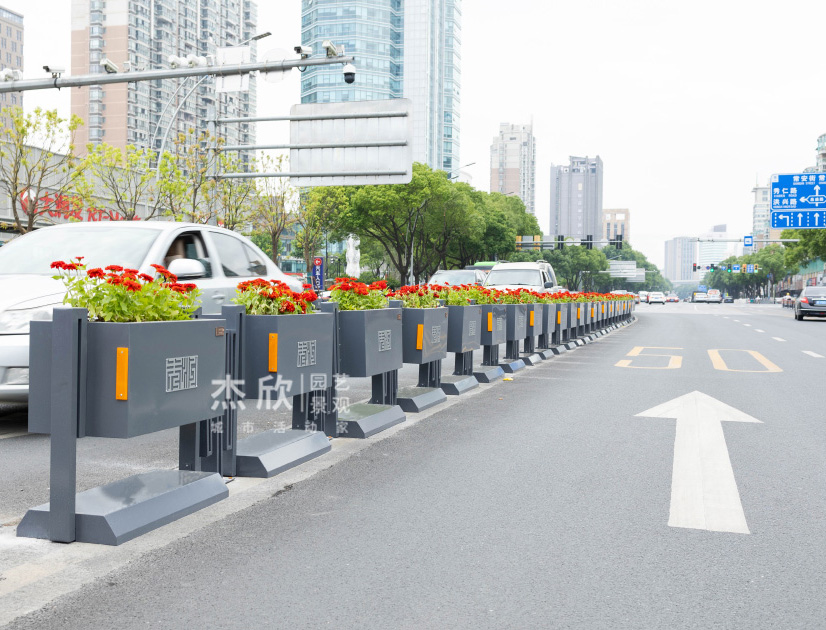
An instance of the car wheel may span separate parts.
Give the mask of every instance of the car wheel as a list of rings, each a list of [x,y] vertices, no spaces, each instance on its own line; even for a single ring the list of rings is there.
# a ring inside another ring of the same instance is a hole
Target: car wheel
[[[801,321],[803,320],[803,316],[796,311],[794,312],[794,316],[797,321]]]

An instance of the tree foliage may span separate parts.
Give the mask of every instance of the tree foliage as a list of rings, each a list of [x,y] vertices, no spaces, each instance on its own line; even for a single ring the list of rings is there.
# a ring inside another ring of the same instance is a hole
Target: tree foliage
[[[760,293],[760,288],[766,286],[770,276],[775,281],[797,270],[799,265],[795,263],[789,264],[789,252],[779,244],[772,244],[752,254],[739,257],[730,257],[719,263],[729,268],[733,265],[739,264],[741,268],[750,264],[758,264],[758,273],[737,273],[725,271],[719,268],[712,272],[707,272],[703,282],[709,287],[718,289],[733,296],[744,297],[754,297]],[[793,236],[785,237],[785,230],[783,238],[796,238]]]
[[[73,114],[69,119],[60,118],[56,110],[45,110],[38,108],[26,114],[20,106],[2,109],[2,132],[3,140],[0,144],[0,192],[10,200],[14,229],[21,234],[33,231],[36,222],[48,213],[56,211],[64,213],[80,209],[82,198],[75,192],[83,170],[75,155],[74,135],[82,120]]]
[[[269,238],[269,249],[272,253],[272,259],[278,263],[281,251],[280,241],[283,232],[295,224],[296,218],[291,209],[297,197],[297,192],[290,185],[286,178],[263,178],[258,183],[257,193],[251,200],[250,216],[255,229],[266,234]],[[262,170],[266,172],[281,172],[285,166],[286,156],[280,154],[277,158],[264,157],[261,163]]]

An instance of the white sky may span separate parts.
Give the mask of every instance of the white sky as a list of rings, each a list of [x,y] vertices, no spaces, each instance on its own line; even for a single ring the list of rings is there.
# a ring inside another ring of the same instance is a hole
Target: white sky
[[[464,0],[462,27],[462,78],[461,165],[469,162],[475,188],[489,188],[489,148],[500,122],[533,122],[537,145],[537,213],[542,230],[548,231],[550,164],[567,163],[568,155],[600,155],[605,165],[604,208],[628,208],[632,213],[632,244],[662,266],[665,240],[679,235],[696,235],[719,223],[728,224],[730,234],[740,235],[751,233],[752,187],[773,173],[798,172],[815,162],[816,137],[826,131],[826,83],[822,79],[824,0],[589,0]],[[0,4],[26,16],[26,78],[43,77],[42,64],[69,65],[71,0],[0,0]],[[260,31],[271,30],[273,35],[259,43],[259,54],[271,48],[290,49],[300,42],[300,2],[296,0],[258,0]],[[284,114],[300,97],[297,73],[280,83],[259,82],[258,113]],[[56,106],[68,115],[69,92],[44,92],[27,93],[25,107]],[[259,141],[287,141],[286,123],[259,125]]]

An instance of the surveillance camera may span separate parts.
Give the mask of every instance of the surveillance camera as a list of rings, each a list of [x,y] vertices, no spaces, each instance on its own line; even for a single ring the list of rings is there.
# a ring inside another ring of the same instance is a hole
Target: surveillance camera
[[[345,83],[349,84],[353,84],[355,81],[356,69],[353,64],[348,63],[343,67],[343,71]]]
[[[109,59],[104,57],[100,62],[100,64],[104,69],[106,73],[111,74],[118,73],[119,69],[117,65]]]
[[[312,48],[304,46],[294,46],[294,50],[296,54],[300,55],[301,59],[306,59],[312,55]]]
[[[324,48],[326,52],[326,57],[331,58],[343,55],[343,50],[339,50],[330,40],[325,40],[322,44],[322,48]]]
[[[169,65],[173,70],[184,64],[186,60],[182,58],[175,55],[170,55],[167,60]]]
[[[51,73],[52,77],[58,77],[62,74],[66,72],[66,68],[54,65],[44,65],[43,68],[46,72]]]

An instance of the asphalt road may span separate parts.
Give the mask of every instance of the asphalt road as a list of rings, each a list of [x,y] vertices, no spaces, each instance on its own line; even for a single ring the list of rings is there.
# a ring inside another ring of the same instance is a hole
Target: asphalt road
[[[143,551],[139,539],[111,551],[71,544],[61,557],[67,566],[51,573],[52,584],[60,585],[61,571],[90,573],[80,588],[11,623],[9,628],[169,628],[196,623],[214,627],[339,628],[816,628],[826,619],[826,523],[826,425],[823,421],[821,376],[826,365],[826,321],[794,322],[790,311],[773,306],[680,304],[639,306],[638,323],[472,395],[361,449],[243,509]],[[0,605],[24,597],[7,582],[25,575],[32,593],[38,589],[37,571],[0,572]],[[719,401],[684,404],[672,415],[655,407],[695,391]],[[678,523],[681,514],[692,516],[696,498],[704,512],[691,528]],[[41,542],[28,550],[28,561],[59,546]],[[7,445],[26,438],[0,440],[0,462]],[[128,563],[117,567],[116,554],[132,554]],[[738,516],[746,530],[736,532]]]

